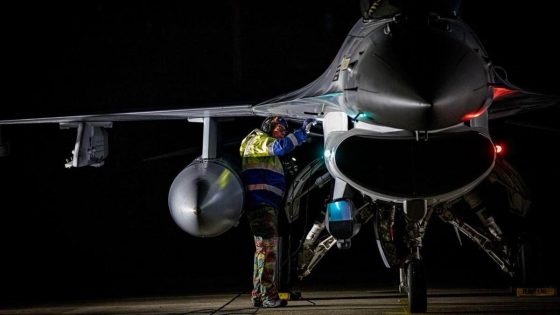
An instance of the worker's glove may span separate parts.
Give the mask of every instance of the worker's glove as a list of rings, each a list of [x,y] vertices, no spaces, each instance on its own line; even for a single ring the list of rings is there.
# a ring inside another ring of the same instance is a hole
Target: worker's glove
[[[317,123],[316,119],[312,118],[309,118],[305,119],[302,125],[301,129],[305,131],[307,133],[309,133],[312,126],[313,126]]]

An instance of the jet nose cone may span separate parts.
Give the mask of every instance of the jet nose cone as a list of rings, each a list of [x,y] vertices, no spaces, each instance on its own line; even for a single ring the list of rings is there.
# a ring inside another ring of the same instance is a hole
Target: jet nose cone
[[[372,113],[364,116],[374,122],[392,127],[413,130],[426,130],[442,128],[459,123],[466,113],[479,109],[485,104],[489,96],[489,76],[488,65],[478,52],[453,36],[456,34],[426,25],[401,25],[397,23],[370,35],[370,44],[358,55],[347,73],[345,84],[345,92],[348,110],[358,113]]]

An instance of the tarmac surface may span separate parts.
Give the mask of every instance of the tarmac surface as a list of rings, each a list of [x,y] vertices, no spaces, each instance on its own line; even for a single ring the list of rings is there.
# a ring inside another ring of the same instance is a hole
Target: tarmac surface
[[[262,314],[266,313],[277,314],[407,314],[407,296],[391,289],[380,289],[376,290],[320,290],[301,292],[300,300],[291,300],[286,307],[272,309],[256,308],[251,307],[248,292],[162,297],[152,297],[105,300],[76,301],[66,304],[48,304],[29,307],[13,307],[0,310],[0,314],[168,314]],[[428,313],[452,314],[560,314],[560,296],[518,296],[509,288],[488,289],[484,288],[454,289],[428,289]]]

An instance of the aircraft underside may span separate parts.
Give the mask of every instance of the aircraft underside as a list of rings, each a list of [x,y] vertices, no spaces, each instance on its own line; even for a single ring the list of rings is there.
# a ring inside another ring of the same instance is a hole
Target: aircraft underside
[[[504,159],[498,159],[490,175],[472,191],[458,198],[414,210],[411,206],[405,211],[402,203],[374,199],[357,191],[350,192],[347,198],[356,206],[352,220],[357,229],[365,224],[373,224],[378,250],[386,268],[398,268],[400,276],[399,289],[402,293],[408,293],[412,311],[426,311],[426,286],[422,261],[422,253],[423,239],[432,217],[436,217],[454,228],[459,245],[464,238],[472,241],[496,264],[498,268],[510,276],[515,282],[524,283],[531,281],[533,265],[530,239],[525,233],[523,221],[527,214],[530,203],[527,189],[518,173]],[[291,226],[298,226],[302,221],[306,222],[305,233],[288,247],[290,252],[281,257],[296,257],[292,261],[288,281],[298,281],[310,275],[319,263],[335,245],[341,249],[351,247],[351,239],[339,241],[327,227],[329,223],[325,218],[324,200],[330,200],[333,183],[322,158],[318,158],[302,169],[293,180],[287,195],[285,211]],[[290,226],[290,232],[297,230]],[[288,239],[295,238],[291,235]]]

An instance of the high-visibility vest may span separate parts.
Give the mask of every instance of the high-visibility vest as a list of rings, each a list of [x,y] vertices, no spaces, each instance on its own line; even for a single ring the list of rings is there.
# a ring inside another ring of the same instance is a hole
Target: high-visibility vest
[[[240,154],[242,158],[242,178],[246,191],[245,209],[253,209],[265,205],[279,208],[283,198],[286,185],[282,163],[278,157],[288,153],[306,140],[307,135],[303,130],[299,129],[292,133],[281,139],[276,139],[258,129],[254,129],[242,142],[240,148]]]

